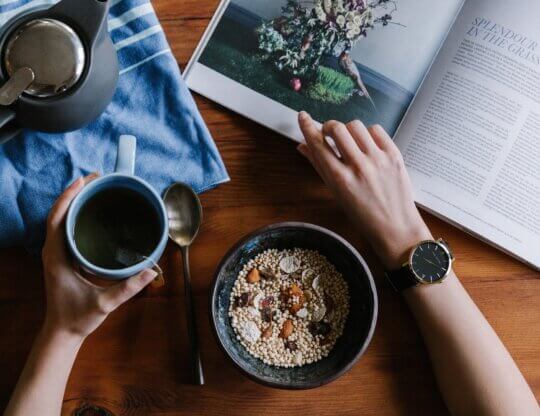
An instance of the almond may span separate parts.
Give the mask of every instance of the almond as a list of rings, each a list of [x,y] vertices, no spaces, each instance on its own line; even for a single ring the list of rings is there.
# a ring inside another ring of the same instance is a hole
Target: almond
[[[289,292],[290,296],[296,296],[301,297],[303,296],[303,292],[298,285],[294,284],[289,288]]]
[[[272,325],[270,325],[265,329],[264,329],[261,336],[266,339],[267,338],[271,337],[272,333]]]
[[[253,268],[248,274],[246,279],[248,283],[255,283],[259,281],[260,279],[259,269]]]
[[[303,306],[303,302],[298,302],[300,303],[294,303],[290,306],[289,311],[291,314],[296,315],[296,314]]]
[[[293,330],[293,324],[292,320],[288,319],[285,321],[284,321],[279,337],[285,339],[289,337],[292,334]]]

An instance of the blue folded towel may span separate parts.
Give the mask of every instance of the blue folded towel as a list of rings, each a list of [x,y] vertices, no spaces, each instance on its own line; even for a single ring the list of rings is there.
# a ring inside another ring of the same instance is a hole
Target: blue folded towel
[[[114,167],[117,141],[120,134],[132,134],[138,138],[136,174],[146,180],[161,192],[174,181],[188,182],[197,192],[205,191],[229,179],[221,158],[185,84],[151,4],[148,0],[109,0],[111,6],[108,24],[110,33],[117,50],[120,64],[120,75],[118,87],[112,102],[98,120],[81,130],[64,134],[47,134],[29,131],[0,147],[0,247],[19,245],[36,247],[43,241],[45,220],[51,206],[66,186],[80,176],[94,172],[111,173]],[[56,0],[0,0],[0,25],[4,25],[14,15],[36,6],[54,4]]]

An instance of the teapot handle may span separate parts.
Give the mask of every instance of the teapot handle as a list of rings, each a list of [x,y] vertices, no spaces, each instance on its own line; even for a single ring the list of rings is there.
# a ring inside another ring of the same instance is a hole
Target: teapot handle
[[[0,108],[0,146],[18,135],[22,130],[21,128],[9,124],[15,117],[15,112],[8,108]]]
[[[57,15],[68,18],[81,30],[92,46],[103,30],[107,33],[107,16],[109,5],[108,0],[62,0],[54,6],[49,9],[50,15]]]

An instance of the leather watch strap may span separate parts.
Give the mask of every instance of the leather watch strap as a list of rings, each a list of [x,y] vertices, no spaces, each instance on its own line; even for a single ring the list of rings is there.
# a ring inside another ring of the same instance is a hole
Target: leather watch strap
[[[411,271],[407,265],[406,265],[395,271],[390,272],[386,272],[386,277],[392,287],[398,292],[400,292],[404,290],[417,285],[418,281],[413,276]]]

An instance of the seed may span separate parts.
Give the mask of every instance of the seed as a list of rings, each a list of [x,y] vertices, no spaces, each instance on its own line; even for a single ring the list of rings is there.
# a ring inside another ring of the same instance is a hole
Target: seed
[[[319,307],[314,309],[312,313],[312,317],[313,321],[318,322],[322,320],[326,314],[326,307],[323,305]]]
[[[251,343],[256,342],[259,338],[261,334],[261,332],[256,324],[252,321],[247,321],[240,325],[240,329],[239,327],[241,337],[245,339],[247,342]]]
[[[279,264],[280,267],[282,271],[288,274],[290,274],[296,271],[300,266],[300,260],[297,258],[292,256],[289,256],[282,258]]]

